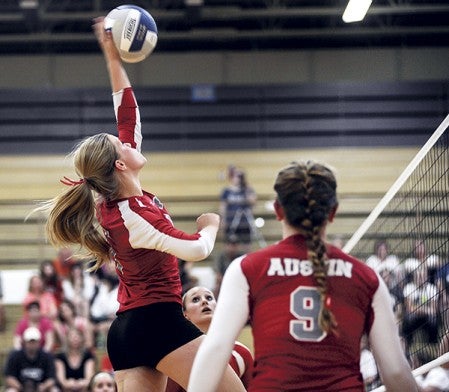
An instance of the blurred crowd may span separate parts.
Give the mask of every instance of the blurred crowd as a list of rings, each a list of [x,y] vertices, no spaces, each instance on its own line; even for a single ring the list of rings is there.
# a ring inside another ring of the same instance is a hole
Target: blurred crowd
[[[107,265],[94,273],[87,272],[84,263],[75,257],[71,249],[61,249],[54,260],[46,260],[40,264],[38,272],[30,277],[27,292],[22,300],[23,314],[14,328],[12,347],[6,360],[3,374],[5,387],[7,392],[20,391],[30,392],[37,391],[56,391],[81,392],[90,390],[91,381],[98,371],[112,374],[112,368],[106,353],[106,339],[109,327],[115,317],[118,306],[117,298],[118,280],[113,265]]]
[[[390,293],[392,308],[396,317],[404,349],[412,368],[417,368],[428,363],[448,351],[447,342],[449,330],[449,304],[448,300],[449,284],[449,262],[439,255],[428,253],[425,241],[421,240],[414,240],[409,258],[402,260],[390,252],[387,240],[383,239],[375,243],[373,254],[366,259],[366,263],[382,277]],[[449,391],[449,364],[435,368],[425,377],[418,378],[424,391],[428,392]],[[370,360],[369,349],[364,345],[366,359],[363,361],[367,384],[371,386],[381,385],[381,381],[372,360]]]

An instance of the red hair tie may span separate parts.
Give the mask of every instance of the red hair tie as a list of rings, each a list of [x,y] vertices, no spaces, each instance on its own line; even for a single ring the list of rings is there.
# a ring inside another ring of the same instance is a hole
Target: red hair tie
[[[85,179],[83,178],[79,179],[81,180],[76,181],[64,176],[64,179],[61,179],[60,182],[65,185],[70,186],[74,186],[83,184],[85,181]]]

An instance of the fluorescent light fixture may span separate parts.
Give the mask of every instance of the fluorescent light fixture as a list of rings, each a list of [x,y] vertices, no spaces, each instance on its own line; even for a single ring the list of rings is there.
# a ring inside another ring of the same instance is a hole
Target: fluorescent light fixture
[[[349,0],[346,8],[343,14],[342,18],[345,23],[357,22],[363,20],[373,0]]]
[[[19,3],[20,8],[25,9],[37,9],[39,4],[38,5],[38,0],[20,0]]]

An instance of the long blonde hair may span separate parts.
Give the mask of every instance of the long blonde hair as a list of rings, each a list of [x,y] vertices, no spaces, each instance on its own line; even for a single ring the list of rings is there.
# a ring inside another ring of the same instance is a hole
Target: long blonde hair
[[[321,309],[319,317],[319,327],[326,332],[336,332],[337,323],[326,303],[327,291],[327,281],[326,246],[322,239],[322,230],[331,212],[338,204],[336,193],[336,180],[332,170],[322,164],[311,161],[304,162],[294,162],[279,172],[274,185],[278,201],[283,208],[287,222],[304,234],[308,251],[308,258],[313,264],[313,274],[321,299]]]
[[[115,170],[115,163],[119,156],[107,133],[102,133],[86,138],[77,145],[71,154],[74,162],[75,170],[81,181],[75,182],[59,195],[47,202],[38,209],[50,211],[46,225],[46,234],[50,243],[56,247],[63,247],[73,245],[78,245],[87,252],[87,256],[94,257],[95,263],[91,269],[97,269],[105,262],[110,261],[110,247],[102,231],[96,218],[96,196],[106,200],[113,200],[118,197],[120,189],[120,182]]]

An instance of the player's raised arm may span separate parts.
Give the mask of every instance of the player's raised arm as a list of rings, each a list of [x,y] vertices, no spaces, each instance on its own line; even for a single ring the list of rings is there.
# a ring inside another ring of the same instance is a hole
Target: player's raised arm
[[[112,34],[110,30],[105,30],[104,23],[104,17],[95,18],[93,27],[96,37],[104,56],[108,69],[112,89],[113,93],[131,86],[128,76],[123,66],[121,58],[112,38]]]

